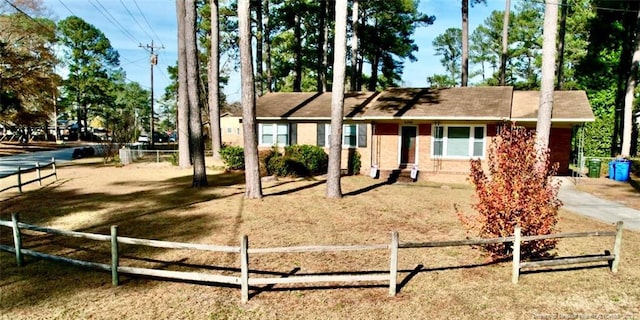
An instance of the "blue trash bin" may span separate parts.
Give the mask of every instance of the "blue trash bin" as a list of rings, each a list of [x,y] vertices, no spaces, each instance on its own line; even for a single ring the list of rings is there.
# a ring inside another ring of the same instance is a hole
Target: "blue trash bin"
[[[630,165],[631,162],[628,160],[616,160],[615,167],[615,172],[614,176],[616,181],[626,181],[629,179]]]
[[[609,179],[615,180],[615,161],[611,161],[607,164],[609,165],[609,170],[608,175]]]

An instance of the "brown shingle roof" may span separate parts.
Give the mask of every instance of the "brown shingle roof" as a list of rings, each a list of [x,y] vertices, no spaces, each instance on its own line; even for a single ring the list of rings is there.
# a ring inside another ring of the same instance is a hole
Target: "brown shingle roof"
[[[314,92],[289,92],[285,93],[268,93],[258,99],[256,103],[256,113],[258,118],[296,118],[301,119],[326,118],[330,118],[331,114],[331,92],[320,93]],[[361,109],[378,93],[374,92],[355,92],[353,93],[345,93],[344,106],[344,113],[345,117],[358,117],[361,113]]]
[[[376,119],[414,119],[437,120],[501,120],[512,119],[518,121],[536,121],[539,96],[539,91],[514,91],[512,87],[458,87],[441,89],[419,88],[390,88],[380,93],[374,92],[364,92],[346,93],[344,103],[344,117],[349,118]],[[320,93],[310,92],[282,93],[267,93],[258,99],[256,112],[258,120],[277,119],[308,120],[330,119],[331,110],[331,92]],[[594,117],[584,91],[557,91],[554,96],[553,122],[580,122],[593,121]]]
[[[371,118],[402,118],[447,119],[462,119],[466,120],[479,119],[493,119],[498,120],[508,118],[513,87],[466,87],[462,88],[431,89],[427,88],[394,88],[386,90],[367,108],[364,117]]]
[[[554,91],[554,97],[552,115],[552,121],[561,122],[583,122],[594,121],[594,116],[585,91]],[[538,109],[540,95],[540,91],[514,91],[513,102],[512,119],[518,121],[537,121]]]

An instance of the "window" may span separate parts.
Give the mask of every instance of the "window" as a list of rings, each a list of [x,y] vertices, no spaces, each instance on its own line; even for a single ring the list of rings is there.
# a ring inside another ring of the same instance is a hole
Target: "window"
[[[285,146],[297,143],[296,142],[296,124],[276,123],[260,123],[259,126],[259,145],[266,146],[271,146],[275,144],[279,146]]]
[[[232,133],[232,128],[227,128],[227,133],[230,134]]]
[[[367,147],[367,124],[343,124],[342,145],[343,148]],[[329,136],[330,138],[331,127],[329,123],[318,123],[317,130],[317,146],[328,147],[330,142]]]
[[[440,156],[450,158],[461,158],[484,157],[485,137],[485,126],[464,126],[454,125],[442,126],[434,125],[432,130],[433,134],[432,145],[432,156]]]

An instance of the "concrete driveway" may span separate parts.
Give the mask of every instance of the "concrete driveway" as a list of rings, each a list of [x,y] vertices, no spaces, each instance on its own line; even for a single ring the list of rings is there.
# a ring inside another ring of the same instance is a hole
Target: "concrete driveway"
[[[605,222],[614,224],[618,221],[623,221],[625,229],[640,232],[640,210],[633,209],[616,202],[602,199],[588,193],[576,190],[574,183],[571,178],[565,177],[561,177],[562,183],[558,197],[564,204],[563,208],[569,211]]]

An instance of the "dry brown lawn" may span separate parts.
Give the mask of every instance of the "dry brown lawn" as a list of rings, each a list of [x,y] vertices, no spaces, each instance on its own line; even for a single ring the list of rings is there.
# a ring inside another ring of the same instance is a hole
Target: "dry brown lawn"
[[[640,177],[631,174],[631,183],[617,181],[606,178],[599,178],[595,179],[591,178],[580,179],[577,185],[577,189],[586,192],[588,192],[604,199],[618,202],[626,206],[640,210]]]
[[[0,251],[0,319],[484,319],[581,318],[636,319],[640,317],[640,234],[625,231],[619,272],[613,275],[605,265],[572,266],[551,272],[528,273],[521,276],[519,285],[511,285],[511,263],[492,263],[479,250],[463,247],[432,249],[401,249],[399,259],[399,294],[389,298],[387,283],[323,283],[308,285],[280,285],[252,288],[249,303],[240,303],[240,288],[201,283],[191,283],[123,276],[119,287],[113,287],[108,273],[27,257],[25,267],[17,268],[13,254]],[[260,200],[243,200],[242,174],[209,172],[210,188],[190,189],[192,170],[181,170],[166,164],[136,164],[120,168],[85,160],[59,169],[59,181],[50,180],[41,188],[35,185],[20,195],[13,191],[0,193],[0,219],[8,220],[10,212],[19,212],[22,222],[55,228],[107,234],[111,225],[118,225],[120,235],[141,238],[236,246],[243,234],[249,235],[250,247],[310,245],[389,244],[391,231],[398,230],[401,242],[463,239],[465,233],[455,214],[453,203],[469,208],[473,189],[466,185],[446,185],[421,183],[385,185],[366,176],[345,177],[342,181],[344,199],[327,201],[324,196],[326,186],[323,179],[265,181],[263,185],[265,197]],[[275,276],[372,271],[388,271],[388,251],[359,252],[251,255],[250,266],[252,276]],[[157,249],[122,245],[122,265],[239,275],[239,255],[181,250]],[[25,231],[24,243],[29,249],[109,264],[109,244],[43,235]],[[612,247],[612,238],[581,238],[561,241],[556,251],[559,256],[598,254]],[[559,226],[563,231],[615,230],[613,226],[561,210]],[[10,228],[0,227],[0,244],[12,244]]]

